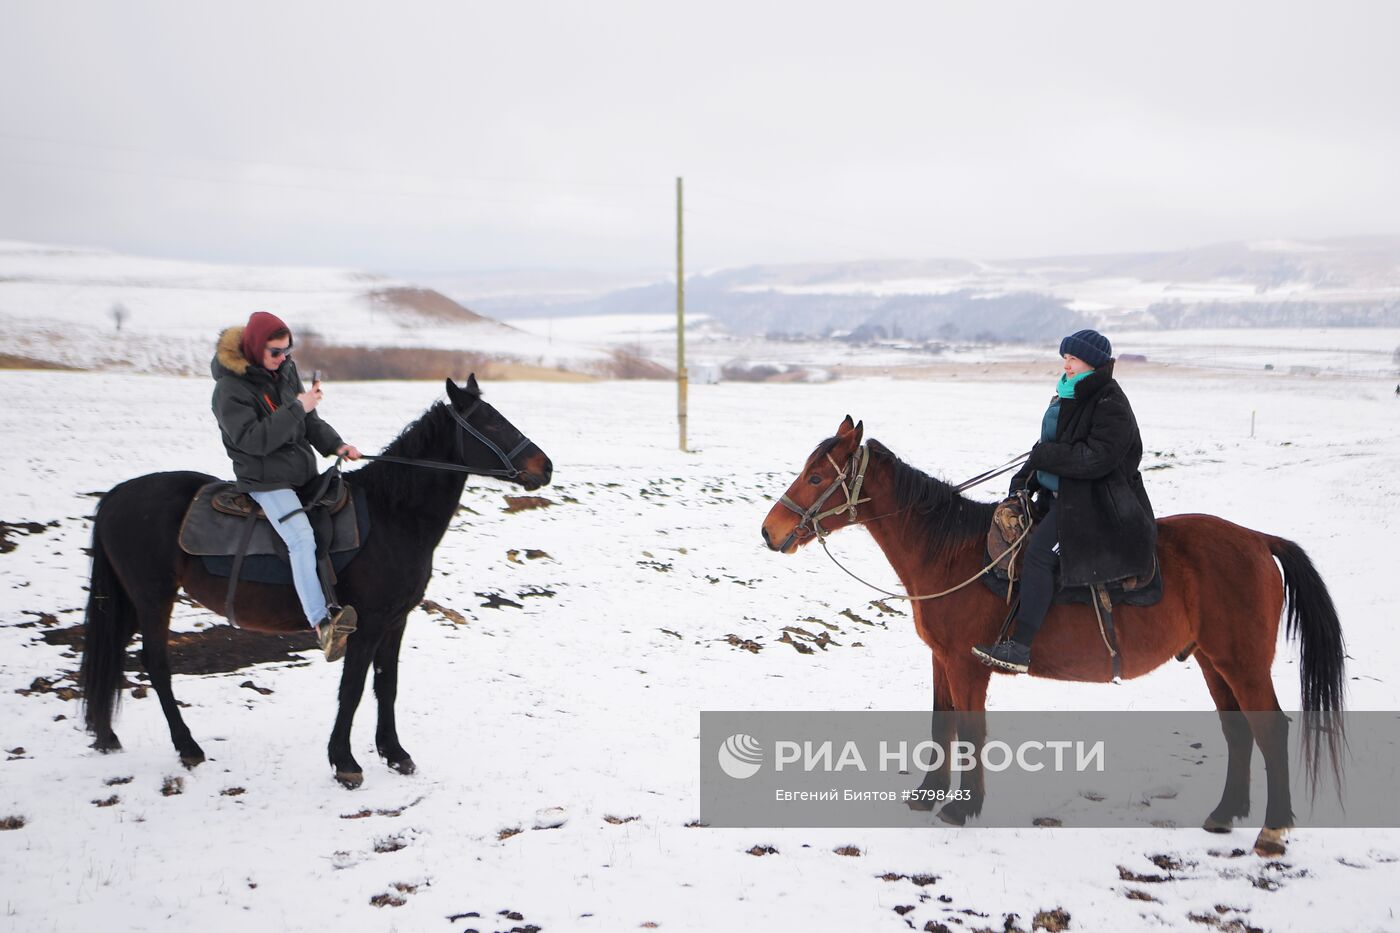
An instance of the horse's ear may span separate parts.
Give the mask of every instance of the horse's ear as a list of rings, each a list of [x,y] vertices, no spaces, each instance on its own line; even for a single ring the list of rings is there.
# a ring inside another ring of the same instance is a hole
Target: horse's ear
[[[846,434],[853,430],[855,425],[850,415],[848,413],[841,424],[838,428],[837,435],[841,436]]]
[[[453,381],[450,377],[445,379],[445,386],[447,395],[451,403],[458,405],[462,404],[461,399],[462,391]]]
[[[481,392],[474,373],[471,373],[465,388],[468,393],[479,396]]]
[[[863,420],[856,424],[854,428],[855,442],[859,446],[863,439]]]

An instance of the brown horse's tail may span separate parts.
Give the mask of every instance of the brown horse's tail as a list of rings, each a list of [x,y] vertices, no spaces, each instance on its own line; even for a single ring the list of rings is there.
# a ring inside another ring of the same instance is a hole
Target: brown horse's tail
[[[1340,624],[1334,604],[1325,584],[1307,554],[1293,541],[1266,535],[1270,551],[1282,567],[1287,607],[1286,634],[1300,644],[1300,673],[1304,727],[1302,733],[1302,751],[1309,780],[1314,789],[1321,762],[1322,747],[1319,738],[1325,737],[1329,761],[1340,792],[1341,774],[1341,753],[1346,744],[1343,719],[1345,672],[1345,648]]]
[[[86,613],[84,643],[79,679],[83,692],[85,721],[88,729],[97,735],[99,747],[111,734],[112,718],[120,697],[125,649],[137,630],[138,621],[135,607],[114,569],[101,535],[104,526],[100,506],[93,530],[91,553],[93,562]]]

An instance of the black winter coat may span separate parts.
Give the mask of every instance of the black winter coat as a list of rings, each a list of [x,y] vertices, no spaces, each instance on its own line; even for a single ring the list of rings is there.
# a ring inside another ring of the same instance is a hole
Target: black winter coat
[[[1074,586],[1113,581],[1127,577],[1150,575],[1153,568],[1157,523],[1139,471],[1143,448],[1140,432],[1127,397],[1113,377],[1112,360],[1078,382],[1074,399],[1062,399],[1055,441],[1036,443],[1028,460],[1011,482],[1012,493],[1029,485],[1034,488],[1033,472],[1040,469],[1059,476],[1061,586]]]
[[[295,363],[288,357],[274,373],[248,362],[241,352],[242,327],[231,327],[221,333],[211,365],[211,376],[216,380],[211,406],[220,427],[223,443],[232,462],[239,492],[303,487],[318,474],[318,463],[312,445],[323,455],[332,455],[344,444],[338,433],[314,412],[306,412],[296,397],[304,391]]]

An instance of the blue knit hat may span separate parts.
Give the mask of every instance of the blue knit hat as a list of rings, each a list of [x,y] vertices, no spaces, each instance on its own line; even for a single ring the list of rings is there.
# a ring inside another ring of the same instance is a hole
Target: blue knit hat
[[[1112,349],[1110,341],[1095,330],[1085,329],[1064,338],[1059,347],[1060,355],[1070,354],[1077,357],[1096,369],[1110,362],[1112,358]]]

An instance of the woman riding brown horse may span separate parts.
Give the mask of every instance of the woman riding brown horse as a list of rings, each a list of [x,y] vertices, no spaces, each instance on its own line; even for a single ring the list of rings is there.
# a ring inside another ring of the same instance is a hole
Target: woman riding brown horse
[[[1123,677],[1139,677],[1175,657],[1194,653],[1219,712],[1229,751],[1226,785],[1220,801],[1204,823],[1207,830],[1226,831],[1249,811],[1250,738],[1260,746],[1268,772],[1266,814],[1254,848],[1260,855],[1280,855],[1293,820],[1287,761],[1288,718],[1282,713],[1271,680],[1271,666],[1285,596],[1289,609],[1286,632],[1300,641],[1302,707],[1318,714],[1306,718],[1302,739],[1310,776],[1316,774],[1322,754],[1318,737],[1325,735],[1334,774],[1339,768],[1344,651],[1339,621],[1326,588],[1304,551],[1291,541],[1247,529],[1213,515],[1170,516],[1158,522],[1157,552],[1164,583],[1163,598],[1154,606],[1115,609]],[[786,553],[849,524],[864,524],[891,563],[910,598],[957,588],[942,598],[912,602],[917,633],[932,651],[935,722],[947,723],[947,734],[933,738],[946,744],[956,737],[980,748],[986,736],[984,713],[990,672],[972,653],[973,645],[992,641],[1005,611],[1004,601],[977,581],[984,567],[984,545],[994,506],[965,499],[953,487],[906,464],[875,440],[863,444],[863,428],[847,416],[834,436],[819,444],[784,497],[765,518],[761,534],[770,549]],[[1031,675],[1061,680],[1108,682],[1113,671],[1093,614],[1081,606],[1051,605]],[[981,811],[985,795],[982,770],[970,770],[971,798],[947,803],[938,816],[958,826]],[[928,801],[949,788],[950,774],[946,765],[926,776],[919,797]],[[939,712],[966,713],[958,717],[936,716]]]

